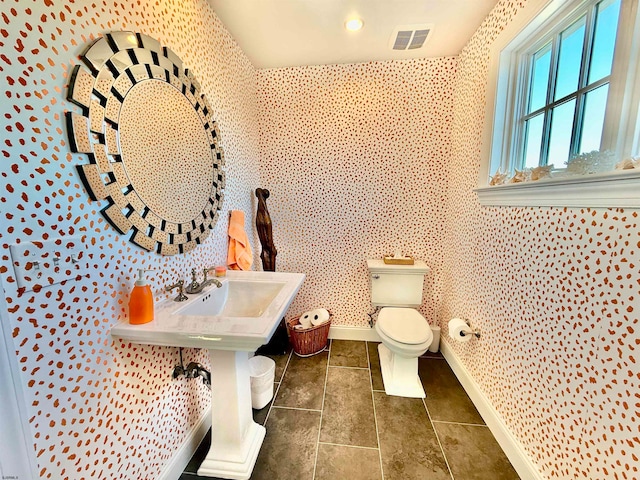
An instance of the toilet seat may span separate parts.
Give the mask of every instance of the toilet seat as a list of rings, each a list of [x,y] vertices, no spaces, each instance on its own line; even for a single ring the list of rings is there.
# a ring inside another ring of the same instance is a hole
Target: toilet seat
[[[397,343],[408,345],[421,345],[430,340],[432,333],[429,324],[421,314],[416,310],[412,308],[385,307],[381,309],[376,323],[379,327],[380,331],[387,337]]]

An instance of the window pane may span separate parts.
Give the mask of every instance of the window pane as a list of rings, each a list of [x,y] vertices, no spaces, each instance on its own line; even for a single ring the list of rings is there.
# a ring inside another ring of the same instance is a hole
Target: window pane
[[[620,7],[620,0],[606,0],[598,5],[598,9],[595,30],[595,36],[593,46],[588,83],[590,84],[607,76],[611,73],[616,36]]]
[[[577,91],[581,64],[585,29],[585,17],[583,17],[561,33],[560,49],[556,79],[556,85],[554,99],[557,100]]]
[[[562,165],[569,159],[571,137],[573,125],[573,120],[576,100],[574,99],[560,105],[552,110],[552,115],[551,132],[549,146],[548,164],[555,164],[557,167]]]
[[[600,145],[604,121],[606,104],[609,85],[605,84],[594,90],[586,94],[583,126],[579,153],[585,153],[600,149]]]
[[[542,139],[544,114],[542,113],[526,121],[525,131],[524,167],[528,168],[533,168],[540,165],[540,155]]]
[[[546,103],[551,57],[551,43],[544,47],[534,54],[532,62],[531,82],[529,102],[527,113],[529,113],[543,107]]]

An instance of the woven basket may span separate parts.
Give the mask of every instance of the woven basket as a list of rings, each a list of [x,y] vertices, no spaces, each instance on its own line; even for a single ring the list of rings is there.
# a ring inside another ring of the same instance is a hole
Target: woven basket
[[[289,320],[286,322],[289,335],[290,342],[295,353],[301,357],[307,357],[315,355],[321,352],[326,348],[328,340],[328,336],[332,318],[332,314],[330,312],[329,320],[323,324],[303,330],[295,330],[294,326],[300,324],[299,320],[299,316]]]

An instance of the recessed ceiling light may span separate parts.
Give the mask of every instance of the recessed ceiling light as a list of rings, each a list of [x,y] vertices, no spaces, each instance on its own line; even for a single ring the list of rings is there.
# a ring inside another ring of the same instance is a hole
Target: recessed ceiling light
[[[351,19],[350,19],[345,22],[345,28],[349,31],[354,31],[354,32],[359,30],[363,27],[363,23],[362,19],[356,17]]]

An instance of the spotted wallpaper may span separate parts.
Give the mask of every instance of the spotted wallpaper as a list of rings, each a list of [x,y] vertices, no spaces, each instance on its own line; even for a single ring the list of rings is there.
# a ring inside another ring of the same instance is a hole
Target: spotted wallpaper
[[[640,479],[640,371],[638,351],[640,344],[640,214],[637,210],[561,208],[500,208],[480,206],[473,190],[479,177],[480,157],[490,45],[527,2],[509,0],[500,2],[459,56],[454,101],[446,230],[444,301],[438,319],[443,327],[448,317],[469,317],[482,332],[482,339],[462,344],[448,341],[545,478],[576,479]]]
[[[270,210],[274,225],[274,241],[278,249],[278,268],[306,272],[307,279],[290,310],[300,313],[311,307],[324,307],[333,311],[335,324],[347,326],[366,326],[371,308],[366,258],[377,258],[399,251],[425,260],[432,269],[425,282],[425,301],[420,310],[428,318],[433,318],[440,306],[446,196],[449,183],[447,175],[450,155],[454,81],[456,73],[456,58],[434,59],[262,70],[258,72],[259,89],[261,182],[270,189]]]
[[[0,75],[2,79],[2,138],[0,168],[0,274],[8,305],[9,320],[27,403],[39,475],[44,479],[156,479],[184,440],[187,431],[199,421],[210,402],[210,394],[200,381],[172,380],[171,373],[179,358],[179,349],[136,345],[111,339],[109,328],[126,315],[128,298],[138,268],[150,268],[151,286],[160,301],[162,287],[188,275],[191,269],[222,264],[226,261],[228,209],[241,209],[247,212],[247,229],[255,206],[252,192],[258,186],[256,75],[253,67],[204,0],[158,0],[136,2],[74,0],[13,1],[2,1],[0,23]],[[105,202],[90,201],[74,166],[86,163],[84,155],[71,153],[65,129],[65,112],[80,108],[64,100],[71,73],[87,43],[108,32],[123,30],[142,32],[170,48],[197,77],[213,108],[226,158],[227,183],[220,218],[203,245],[187,254],[165,257],[144,251],[116,232],[99,213]],[[33,292],[24,292],[17,289],[8,246],[18,242],[58,238],[80,234],[86,261],[85,276]],[[183,359],[208,364],[206,352],[186,348]]]
[[[0,167],[0,276],[8,303],[10,324],[28,405],[40,478],[155,479],[210,403],[208,391],[198,382],[170,379],[178,349],[135,345],[111,339],[109,327],[124,315],[136,268],[153,268],[152,287],[160,300],[162,287],[198,268],[225,262],[228,209],[256,210],[253,191],[258,185],[269,189],[279,270],[303,271],[308,278],[290,312],[321,306],[333,309],[336,325],[365,326],[370,305],[365,259],[399,250],[425,260],[434,269],[426,279],[422,314],[442,327],[453,316],[469,317],[482,332],[481,340],[451,345],[545,479],[640,479],[640,369],[639,364],[640,214],[637,210],[481,207],[474,192],[479,172],[489,47],[527,1],[501,0],[458,57],[255,71],[204,0],[152,0],[144,3],[77,0],[3,1],[0,22],[0,74],[3,79],[3,134]],[[70,73],[86,43],[112,30],[133,30],[149,35],[178,54],[197,76],[219,122],[226,163],[225,199],[219,221],[204,245],[184,255],[160,258],[129,243],[99,216],[100,203],[89,201],[74,166],[86,160],[70,151],[64,127],[64,114],[77,108],[63,99]],[[82,235],[88,266],[84,277],[34,292],[18,291],[7,247],[15,242]],[[207,363],[205,352],[185,350],[185,360]],[[255,266],[259,266],[259,243],[252,233]],[[247,214],[248,229],[254,216]]]

